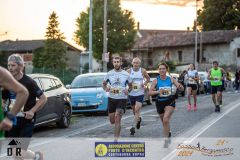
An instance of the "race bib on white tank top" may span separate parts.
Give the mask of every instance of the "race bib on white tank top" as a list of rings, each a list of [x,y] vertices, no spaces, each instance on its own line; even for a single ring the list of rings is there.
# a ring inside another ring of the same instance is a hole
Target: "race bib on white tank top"
[[[140,67],[138,71],[134,71],[131,67],[130,76],[131,81],[132,79],[132,89],[130,93],[128,94],[132,96],[136,96],[143,95],[144,93],[144,86],[143,81],[144,83],[144,78],[142,74],[142,70]]]

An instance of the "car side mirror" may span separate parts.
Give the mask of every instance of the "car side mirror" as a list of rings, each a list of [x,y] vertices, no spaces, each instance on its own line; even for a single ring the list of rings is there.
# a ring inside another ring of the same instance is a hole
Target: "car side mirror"
[[[71,85],[67,84],[66,87],[68,89],[72,88],[71,87]]]

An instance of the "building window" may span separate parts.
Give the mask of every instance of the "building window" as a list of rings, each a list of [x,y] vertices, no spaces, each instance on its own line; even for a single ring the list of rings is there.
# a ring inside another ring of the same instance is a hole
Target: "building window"
[[[205,63],[206,63],[206,58],[204,53],[205,49],[202,49],[202,62]]]
[[[178,58],[179,62],[182,62],[182,51],[178,51]]]
[[[200,60],[200,49],[197,49],[197,61],[199,64]]]
[[[135,51],[133,54],[133,57],[137,57],[137,53]]]
[[[240,58],[240,48],[237,48],[237,57]]]

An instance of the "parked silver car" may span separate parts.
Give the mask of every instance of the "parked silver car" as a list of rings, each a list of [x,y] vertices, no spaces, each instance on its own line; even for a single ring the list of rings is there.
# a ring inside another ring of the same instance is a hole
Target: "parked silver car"
[[[36,114],[36,121],[35,126],[38,126],[51,123],[56,122],[57,126],[61,128],[65,128],[69,127],[72,113],[72,109],[69,91],[66,89],[60,79],[52,75],[46,74],[31,74],[27,76],[29,76],[35,80],[35,81],[39,87],[39,88],[43,90],[48,99],[46,103]]]

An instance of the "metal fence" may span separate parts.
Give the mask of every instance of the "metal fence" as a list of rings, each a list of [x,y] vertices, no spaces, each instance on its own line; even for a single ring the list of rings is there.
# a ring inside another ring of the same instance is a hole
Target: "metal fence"
[[[50,74],[55,76],[59,78],[65,85],[67,84],[71,84],[72,80],[77,76],[79,75],[76,71],[68,70],[61,69],[47,68],[33,68],[32,73],[32,74],[37,73]]]

